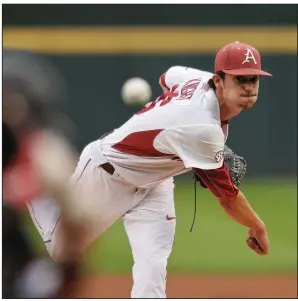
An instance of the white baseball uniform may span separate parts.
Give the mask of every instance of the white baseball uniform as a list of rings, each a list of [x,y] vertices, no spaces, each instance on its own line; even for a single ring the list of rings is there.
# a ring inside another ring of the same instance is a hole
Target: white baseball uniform
[[[223,150],[227,134],[227,127],[222,128],[218,101],[214,91],[206,84],[213,74],[190,68],[176,66],[169,69],[160,81],[170,91],[147,105],[119,128],[105,137],[91,143],[83,150],[76,170],[71,180],[76,191],[82,195],[82,201],[92,208],[93,214],[90,218],[95,224],[85,245],[87,245],[99,236],[118,219],[122,217],[132,250],[134,259],[133,276],[134,284],[131,295],[135,298],[165,298],[166,274],[167,261],[171,252],[175,233],[175,214],[173,177],[186,172],[193,168],[201,170],[214,170],[223,167]],[[30,211],[45,241],[49,241],[48,248],[51,254],[59,253],[59,245],[55,244],[55,229],[58,217],[56,205],[49,206],[47,201],[42,202],[31,202]],[[99,166],[108,162],[114,169],[112,175]],[[90,201],[84,200],[84,191],[92,192],[94,198]]]

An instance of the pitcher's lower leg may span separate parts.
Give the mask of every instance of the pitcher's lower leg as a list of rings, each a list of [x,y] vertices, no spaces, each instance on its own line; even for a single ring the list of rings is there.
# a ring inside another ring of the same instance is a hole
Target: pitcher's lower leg
[[[159,260],[161,259],[147,258],[149,259],[137,260],[133,267],[133,282],[134,280],[133,288],[131,294],[131,298],[166,298],[166,269],[167,261]]]
[[[172,250],[175,234],[175,228],[176,222],[175,218],[174,197],[173,191],[174,187],[172,179],[168,179],[148,191],[142,202],[124,215],[123,220],[126,232],[128,236],[134,259],[133,274],[133,278],[134,282],[131,294],[131,298],[166,298],[166,290],[167,262]]]

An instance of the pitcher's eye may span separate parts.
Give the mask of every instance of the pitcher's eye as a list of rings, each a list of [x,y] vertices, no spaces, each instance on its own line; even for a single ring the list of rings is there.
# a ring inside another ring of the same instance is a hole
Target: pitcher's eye
[[[256,76],[252,78],[251,79],[251,83],[257,83],[259,79],[259,78],[260,77]]]
[[[244,76],[236,76],[235,78],[238,83],[241,84],[250,83],[255,84],[259,79],[259,77],[257,76],[250,77]]]

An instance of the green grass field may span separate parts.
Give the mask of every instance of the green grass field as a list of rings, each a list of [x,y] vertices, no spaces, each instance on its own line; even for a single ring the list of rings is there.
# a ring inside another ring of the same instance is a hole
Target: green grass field
[[[169,272],[182,273],[280,273],[294,273],[297,269],[297,190],[295,181],[265,181],[254,182],[247,180],[242,189],[253,207],[266,223],[269,235],[270,245],[270,254],[266,256],[258,256],[247,248],[245,241],[247,237],[247,230],[226,216],[215,199],[208,190],[197,187],[197,203],[198,207],[196,221],[193,232],[188,232],[192,221],[194,204],[194,191],[191,181],[187,182],[179,180],[176,184],[176,212],[177,218],[176,239],[168,266]],[[92,245],[86,256],[85,266],[87,272],[98,273],[130,273],[133,262],[129,244],[121,221],[117,221],[97,242]],[[34,240],[38,239],[35,234]]]

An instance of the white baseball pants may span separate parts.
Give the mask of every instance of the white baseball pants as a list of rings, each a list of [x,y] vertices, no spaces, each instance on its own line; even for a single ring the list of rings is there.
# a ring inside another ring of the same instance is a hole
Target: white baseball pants
[[[91,214],[89,218],[92,222],[85,246],[87,247],[105,231],[117,220],[122,217],[127,235],[130,243],[134,260],[133,273],[133,279],[134,283],[131,294],[131,298],[166,298],[166,272],[167,262],[173,246],[176,222],[175,217],[173,178],[168,179],[149,189],[137,188],[119,178],[117,174],[111,175],[98,166],[108,161],[98,153],[94,143],[90,143],[82,152],[77,168],[71,180],[77,193],[81,195],[85,206],[89,206]],[[56,260],[63,257],[62,251],[65,246],[61,246],[59,235],[59,219],[60,211],[58,205],[48,197],[43,197],[31,201],[28,205],[29,212],[36,226],[46,245],[50,255]],[[84,191],[92,192],[92,199],[84,199]]]

